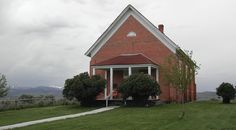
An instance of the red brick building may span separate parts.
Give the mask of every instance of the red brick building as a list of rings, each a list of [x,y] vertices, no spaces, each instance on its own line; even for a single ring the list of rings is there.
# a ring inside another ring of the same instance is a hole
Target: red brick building
[[[163,101],[178,101],[180,98],[180,96],[175,89],[169,86],[164,83],[162,73],[160,70],[160,66],[164,63],[165,58],[170,55],[176,54],[176,49],[180,49],[177,45],[164,34],[164,26],[160,25],[156,27],[147,19],[131,5],[128,5],[108,28],[89,49],[84,55],[91,57],[90,66],[90,74],[98,74],[105,77],[107,80],[107,86],[103,93],[98,96],[97,98],[102,100],[107,97],[111,100],[120,98],[117,90],[122,80],[131,74],[143,72],[152,75],[153,79],[154,77],[161,86],[161,94],[158,98]],[[188,89],[185,94],[185,100],[192,101],[196,99],[196,86],[194,80],[192,84]]]

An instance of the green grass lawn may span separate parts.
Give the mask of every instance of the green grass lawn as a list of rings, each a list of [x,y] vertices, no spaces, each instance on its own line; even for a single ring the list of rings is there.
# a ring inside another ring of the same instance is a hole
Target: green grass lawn
[[[52,106],[48,107],[32,108],[17,110],[12,110],[4,111],[0,112],[0,126],[6,125],[13,124],[21,122],[29,121],[46,118],[58,116],[70,114],[82,112],[90,110],[95,108],[91,108],[81,107],[77,105],[70,105],[66,106]]]
[[[148,108],[134,107],[123,107],[113,110],[106,112],[93,115],[90,115],[77,118],[58,121],[48,123],[40,124],[22,128],[18,129],[27,130],[236,130],[236,103],[227,105],[216,102],[196,102],[194,103],[189,103],[185,105],[186,111],[186,116],[181,120],[178,119],[181,109],[181,105],[175,104],[170,104],[152,107]]]

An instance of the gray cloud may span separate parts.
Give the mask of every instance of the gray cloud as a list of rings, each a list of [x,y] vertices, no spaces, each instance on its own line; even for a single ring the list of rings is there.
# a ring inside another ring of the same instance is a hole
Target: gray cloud
[[[58,20],[60,21],[58,21],[54,20],[56,21],[50,21],[40,24],[42,25],[26,26],[20,27],[20,30],[23,31],[21,32],[26,34],[35,33],[49,33],[55,31],[59,29],[68,28],[72,28],[73,26],[68,24],[68,23]]]
[[[236,69],[235,50],[236,46],[235,42],[236,18],[236,2],[233,0],[223,1],[225,0],[202,0],[198,1],[180,0],[176,1],[166,0],[150,0],[142,1],[132,0],[128,1],[112,0],[101,0],[97,1],[91,0],[44,0],[40,1],[24,0],[1,0],[0,5],[0,73],[5,73],[9,81],[10,85],[26,86],[49,85],[63,86],[64,80],[77,74],[88,70],[89,58],[83,55],[85,52],[105,30],[128,4],[132,4],[135,7],[155,25],[162,23],[165,25],[165,33],[182,48],[189,50],[193,50],[195,60],[202,64],[197,79],[198,91],[214,90],[221,82],[226,81],[236,84]]]

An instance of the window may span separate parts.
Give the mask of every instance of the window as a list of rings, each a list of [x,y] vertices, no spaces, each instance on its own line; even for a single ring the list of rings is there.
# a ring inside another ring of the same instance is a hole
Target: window
[[[123,77],[124,79],[128,78],[129,74],[128,76],[128,70],[124,70],[123,73]]]
[[[132,31],[130,32],[125,36],[130,37],[136,37],[136,33]]]

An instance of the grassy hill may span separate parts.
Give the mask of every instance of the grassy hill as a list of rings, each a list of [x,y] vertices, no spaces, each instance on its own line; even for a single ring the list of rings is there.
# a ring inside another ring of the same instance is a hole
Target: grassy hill
[[[58,121],[25,127],[19,129],[26,130],[61,130],[236,130],[236,103],[230,104],[222,104],[219,102],[202,101],[200,102],[188,103],[185,105],[186,115],[182,120],[178,119],[182,106],[178,104],[167,104],[148,108],[142,107],[123,107],[110,111],[93,115],[84,116],[79,118],[70,119]]]

